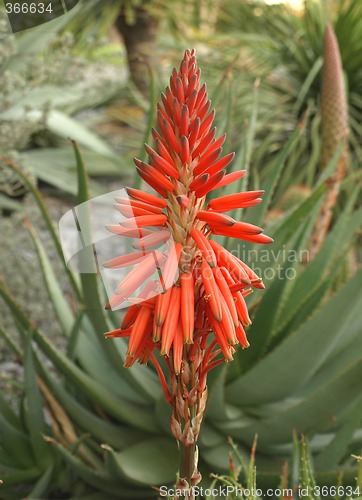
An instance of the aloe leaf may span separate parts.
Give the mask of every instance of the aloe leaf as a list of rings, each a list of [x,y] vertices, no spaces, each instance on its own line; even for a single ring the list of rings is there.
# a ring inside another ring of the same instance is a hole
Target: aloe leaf
[[[322,68],[323,64],[323,57],[318,57],[311,68],[304,81],[296,101],[294,105],[294,113],[297,115],[299,112],[302,105],[306,98],[311,86]]]
[[[37,163],[35,168],[32,169],[36,175],[37,179],[46,183],[54,187],[59,190],[71,195],[76,195],[77,190],[74,182],[75,176],[71,173],[64,170],[63,169],[55,170],[54,165],[50,165],[42,166],[41,163]],[[93,182],[93,195],[96,196],[102,194],[101,186],[96,186]]]
[[[89,270],[88,273],[81,273],[81,279],[82,287],[86,309],[96,331],[103,332],[107,332],[107,324],[104,317],[102,304],[100,300],[96,274],[97,272],[97,265],[95,261],[92,245],[82,250],[82,260],[84,263],[85,269]],[[72,141],[74,151],[76,159],[78,182],[78,194],[77,199],[78,205],[85,204],[82,213],[83,217],[83,224],[82,229],[85,241],[91,241],[90,226],[90,217],[89,208],[85,203],[89,200],[88,183],[88,177],[85,168],[84,163],[77,145],[75,141]]]
[[[224,442],[223,444],[209,449],[204,449],[202,453],[202,458],[213,470],[224,471],[229,471],[229,465],[230,445]],[[261,470],[270,472],[273,471],[278,479],[280,478],[280,472],[284,461],[275,457],[269,458],[266,456],[259,455],[258,460],[258,466]],[[241,443],[238,443],[238,450],[245,464],[249,464],[250,451],[250,447],[247,447]],[[262,477],[261,472],[257,476]]]
[[[264,355],[272,333],[273,327],[277,313],[277,309],[276,305],[280,299],[287,284],[287,280],[282,278],[274,280],[268,288],[260,304],[256,315],[247,333],[251,343],[251,347],[237,354],[235,358],[235,363],[238,367],[239,373],[246,373],[255,363],[259,359]]]
[[[92,322],[95,331],[107,332],[107,324],[103,312],[103,308],[100,299],[97,278],[97,264],[95,261],[93,245],[82,250],[82,261],[84,261],[84,266],[88,273],[81,273],[81,278],[82,288],[84,295],[84,299],[87,312]],[[82,210],[83,222],[82,228],[84,241],[91,241],[90,210],[86,203],[89,199],[88,182],[89,180],[81,154],[75,141],[72,141],[73,148],[76,160],[78,185],[78,190],[77,199],[78,205],[83,205],[84,209]]]
[[[162,392],[156,372],[151,367],[138,365],[132,367],[132,370],[124,369],[119,362],[125,360],[127,348],[126,342],[120,342],[125,339],[119,339],[119,341],[110,343],[110,348],[115,348],[115,353],[121,358],[118,358],[118,367],[120,375],[132,386],[137,394],[144,397],[149,401],[156,402],[161,397]]]
[[[262,224],[267,210],[269,206],[279,179],[285,165],[287,159],[299,139],[304,127],[302,123],[299,127],[297,127],[275,160],[273,167],[264,181],[262,187],[265,191],[263,198],[263,202],[249,211],[248,212],[248,222],[258,225]]]
[[[76,168],[74,155],[72,150],[68,147],[59,147],[55,148],[46,148],[26,150],[20,153],[32,167],[38,175],[45,174],[49,175],[55,172],[58,174],[62,171],[72,175],[74,180],[76,173]],[[120,174],[120,169],[110,160],[103,155],[89,150],[83,150],[83,156],[89,175],[94,176],[112,176]],[[123,173],[128,173],[132,170],[127,162],[122,163],[122,159],[120,156],[119,163]],[[77,189],[75,183],[72,187],[75,195]],[[97,184],[93,184],[99,190],[104,187]],[[92,183],[91,185],[91,193],[92,191]],[[95,196],[97,193],[91,194]]]
[[[318,202],[325,191],[326,187],[322,184],[315,189],[312,194],[295,209],[280,225],[273,235],[274,240],[273,247],[274,251],[282,248],[295,233],[295,229],[299,226],[310,213],[314,207]]]
[[[54,466],[52,463],[45,471],[43,475],[39,479],[32,490],[26,497],[30,499],[32,498],[34,499],[44,497],[47,495],[51,485],[52,485],[54,472]]]
[[[314,460],[316,466],[320,470],[331,470],[337,467],[338,463],[343,457],[348,446],[352,439],[354,433],[360,424],[362,419],[362,399],[360,398],[357,404],[352,407],[344,421],[332,440],[321,452]]]
[[[313,316],[325,299],[328,300],[333,280],[336,276],[339,270],[340,262],[330,274],[327,279],[323,281],[315,288],[311,294],[309,293],[295,313],[289,323],[285,324],[284,328],[281,330],[278,320],[275,322],[274,327],[271,333],[271,340],[268,346],[268,351],[272,351],[276,347],[293,332],[296,331]],[[292,289],[288,292],[292,294]]]
[[[94,448],[98,451],[97,447],[97,443],[87,434],[77,436],[67,447],[67,450],[72,454],[79,454],[84,462],[95,470],[101,470],[103,467],[103,460],[90,447]],[[47,436],[46,440],[50,440]]]
[[[232,115],[234,99],[234,81],[230,80],[227,93],[226,94],[226,102],[225,111],[221,125],[217,128],[220,134],[225,133],[229,137],[229,131],[232,125]]]
[[[0,447],[0,461],[2,469],[2,475],[3,475],[7,472],[5,471],[10,471],[10,472],[18,469],[19,468],[19,464],[15,456],[10,456],[7,452]]]
[[[300,479],[302,488],[307,488],[307,491],[313,491],[313,496],[316,500],[320,500],[320,496],[314,493],[314,489],[316,485],[315,477],[314,477],[311,459],[309,447],[303,435],[302,437],[300,447]]]
[[[20,432],[22,431],[22,427],[19,418],[12,409],[11,407],[4,398],[0,391],[0,414],[2,415],[3,419],[7,421],[9,425],[11,425],[15,428]]]
[[[282,330],[285,326],[302,306],[305,302],[316,290],[324,279],[330,277],[330,273],[336,265],[337,259],[341,259],[344,252],[355,232],[361,226],[362,208],[349,217],[349,219],[347,214],[342,215],[339,219],[336,225],[326,239],[321,249],[312,262],[309,263],[303,274],[296,280],[288,301],[284,302],[284,307],[278,311],[279,326],[278,330]]]
[[[115,162],[117,166],[119,163],[119,157],[106,143],[95,134],[82,125],[76,120],[57,110],[53,110],[48,114],[47,124],[48,128],[53,132],[65,138],[69,137],[95,152],[108,158]]]
[[[65,335],[69,337],[73,327],[74,321],[74,317],[73,313],[64,297],[64,293],[61,289],[57,278],[44,248],[37,234],[30,224],[28,224],[28,229],[34,243],[45,281],[51,302],[59,322]]]
[[[327,304],[296,332],[291,335],[258,364],[243,376],[230,384],[226,389],[227,400],[237,405],[239,401],[235,398],[235,394],[242,394],[242,405],[253,405],[276,400],[282,397],[287,397],[303,386],[323,363],[334,345],[340,341],[341,333],[344,325],[348,320],[349,313],[353,311],[356,297],[361,297],[360,281],[362,276],[361,269],[350,282],[340,289],[330,300]],[[279,370],[282,364],[284,370]],[[288,372],[288,377],[284,376]]]
[[[346,217],[340,216],[338,223],[325,241],[320,252],[304,271],[302,265],[297,266],[295,270],[296,274],[286,287],[282,299],[278,301],[277,316],[272,333],[272,340],[271,349],[276,345],[291,331],[296,329],[315,313],[323,302],[338,278],[338,274],[345,261],[343,256],[347,254],[352,245],[354,229],[359,226],[359,219],[354,216],[350,222]],[[338,231],[338,225],[343,232]]]
[[[77,456],[71,453],[57,442],[52,441],[53,446],[59,456],[68,463],[72,470],[87,484],[105,493],[123,495],[125,492],[129,498],[133,498],[134,494],[129,494],[130,490],[123,488],[121,484],[107,472],[104,468],[101,471],[92,469],[84,464]]]
[[[347,322],[343,332],[343,345],[337,346],[332,350],[330,355],[327,359],[325,364],[327,365],[333,359],[340,354],[344,349],[349,347],[352,342],[356,342],[360,337],[359,332],[361,320],[361,309],[357,306],[362,302],[359,302],[357,298],[355,310],[354,310],[349,317],[349,321]]]
[[[219,100],[219,98],[222,91],[225,85],[225,82],[228,80],[230,72],[240,56],[238,53],[237,55],[233,60],[226,68],[222,75],[218,80],[212,91],[210,98],[210,100],[215,108]]]
[[[294,298],[293,292],[295,285],[286,279],[286,274],[287,270],[280,266],[279,271],[274,273],[274,280],[268,280],[268,285],[267,289],[263,294],[262,300],[257,313],[253,319],[253,323],[249,330],[250,335],[254,332],[258,334],[250,337],[252,344],[252,348],[243,352],[239,351],[235,354],[236,365],[238,368],[239,372],[244,372],[251,368],[258,358],[262,356],[271,338],[279,329],[278,319],[282,308],[285,304],[288,297]],[[286,237],[282,238],[282,244],[278,244],[276,248],[265,250],[271,253],[265,265],[260,258],[256,264],[260,267],[260,274],[263,275],[263,269],[272,262],[275,270],[283,257],[284,253],[291,250],[298,254],[298,251],[303,250],[301,242],[305,241],[313,226],[312,220],[304,225],[300,223],[300,227],[294,235],[295,242],[291,247],[286,245],[288,242]],[[316,206],[322,193],[322,189],[319,187],[311,197],[313,201],[310,198],[304,202],[284,221],[276,232],[280,231],[289,233],[294,224],[298,223],[303,215],[306,217]],[[302,306],[311,293],[310,286],[298,301],[293,301],[292,307],[285,309],[289,317],[291,313],[290,308],[295,310]],[[254,304],[252,295],[249,305]],[[258,297],[258,294],[254,293],[255,301]],[[299,282],[300,278],[298,276],[295,282]],[[298,265],[295,261],[294,266]],[[314,211],[315,214],[319,212]]]
[[[25,384],[26,406],[25,416],[26,420],[26,426],[29,434],[29,438],[36,461],[40,469],[44,470],[48,464],[51,456],[49,447],[44,441],[43,436],[46,432],[46,428],[44,424],[43,413],[43,400],[37,384],[36,378],[31,341],[33,336],[29,335],[25,346],[24,363],[24,376]]]
[[[258,267],[257,271],[262,277],[269,266],[272,261],[274,269],[282,260],[285,252],[294,249],[297,243],[309,229],[305,223],[309,218],[312,213],[316,214],[315,208],[319,202],[325,190],[325,186],[321,185],[316,188],[312,194],[282,220],[272,232],[271,235],[275,241],[265,249],[252,250],[255,251],[263,251],[263,258],[259,258],[257,262]],[[250,255],[249,250],[253,247],[243,243],[242,250],[242,254]],[[278,274],[276,271],[267,281],[269,287],[272,280],[277,278]]]
[[[343,153],[343,147],[344,147],[343,143],[340,143],[336,149],[334,153],[328,163],[323,170],[319,176],[317,180],[317,185],[319,185],[327,181],[333,174],[336,169],[337,166],[342,153]]]
[[[12,425],[0,414],[0,444],[9,456],[14,458],[21,468],[34,467],[34,458],[28,437],[22,432]]]
[[[150,498],[154,497],[154,492],[151,488],[148,483],[146,488],[134,488],[134,481],[130,481],[130,486],[128,487],[122,482],[120,477],[114,477],[104,468],[100,471],[95,471],[86,466],[74,455],[70,453],[62,446],[54,442],[54,446],[59,454],[71,467],[77,474],[81,478],[88,484],[98,490],[117,496],[117,498]]]
[[[299,486],[299,479],[300,481],[299,474],[300,454],[300,450],[299,446],[298,439],[296,432],[293,432],[292,445],[292,452],[290,472],[290,480],[291,486],[295,488]]]
[[[77,395],[72,395],[42,367],[41,371],[43,379],[46,381],[47,385],[64,409],[69,415],[73,422],[77,424],[82,431],[90,434],[101,442],[108,444],[113,447],[118,449],[122,449],[140,440],[144,439],[147,435],[138,429],[136,430],[127,426],[123,426],[118,423],[117,425],[99,417],[93,412],[88,409],[77,400]]]
[[[19,485],[33,481],[38,479],[41,473],[41,471],[33,466],[30,465],[29,467],[23,470],[13,471],[9,473],[2,477],[4,481],[4,485],[1,486],[3,493],[3,489],[11,488],[13,486],[19,487]],[[19,498],[18,496],[14,498]]]
[[[241,143],[236,155],[236,157],[230,168],[230,172],[234,172],[240,170],[248,168],[251,158],[253,144],[258,125],[257,121],[259,105],[259,81],[255,81],[253,88],[253,97],[250,115],[245,135],[245,137]],[[223,195],[231,194],[236,191],[241,191],[247,188],[248,180],[248,170],[246,174],[237,184],[234,183],[223,188]],[[226,248],[230,250],[233,248],[233,239],[226,237],[218,237],[215,239]],[[235,218],[238,218],[242,211],[239,209],[231,212],[230,215]],[[213,192],[212,198],[216,196],[216,192]]]
[[[112,477],[119,481],[125,481],[129,483],[139,484],[128,477],[124,472],[119,464],[118,455],[112,448],[106,445],[102,445],[102,447],[105,451],[104,465],[107,471],[110,475]]]
[[[0,337],[2,337],[5,342],[10,350],[14,355],[20,359],[22,358],[22,354],[20,350],[16,344],[14,342],[12,337],[4,330],[0,327]],[[1,292],[2,286],[1,279],[0,282],[0,294]]]
[[[257,130],[258,125],[259,103],[259,94],[260,82],[257,78],[253,85],[253,90],[252,99],[251,112],[245,137],[245,141],[241,150],[242,164],[242,168],[248,169],[251,160],[253,145],[255,138]],[[247,176],[245,180],[241,180],[242,185],[247,185]]]
[[[171,406],[165,399],[163,395],[158,399],[154,408],[154,412],[158,423],[163,433],[171,437],[172,433],[170,427],[170,421],[172,410]]]
[[[84,371],[88,374],[101,385],[112,387],[112,391],[116,397],[123,398],[131,402],[138,404],[147,404],[154,400],[143,393],[144,392],[136,391],[132,384],[133,380],[126,379],[123,375],[126,370],[121,366],[118,372],[115,367],[111,364],[105,352],[100,345],[100,343],[97,339],[96,334],[88,330],[81,330],[78,342],[78,361]],[[108,340],[99,339],[104,342]]]
[[[17,319],[17,324],[24,329],[19,328],[19,330],[23,335],[23,330],[27,330],[31,329],[30,322],[24,312],[17,304],[14,300],[4,282],[0,279],[0,294],[6,304],[14,317]],[[24,334],[23,337],[24,339]]]
[[[349,321],[341,332],[342,343],[337,344],[329,357],[325,361],[313,378],[309,381],[308,385],[302,390],[303,397],[304,396],[316,389],[320,385],[324,383],[328,380],[333,377],[333,375],[342,371],[344,367],[348,366],[356,362],[362,354],[362,342],[360,335],[362,324],[361,316],[352,325]],[[358,300],[355,305],[355,312],[360,316],[360,313],[362,305],[362,300]],[[348,342],[347,336],[349,333],[353,335],[354,333],[354,338]]]
[[[138,403],[156,402],[162,393],[156,374],[150,367],[138,365],[131,370],[126,369],[121,365],[125,358],[126,346],[122,339],[110,342],[109,339],[105,339],[92,330],[90,324],[85,316],[84,321],[85,327],[79,337],[78,357],[83,367],[96,379],[105,384],[111,384],[114,388],[115,392],[125,396],[125,398]],[[113,348],[113,354],[110,359],[109,352]],[[110,364],[109,359],[113,360],[113,364]]]
[[[360,395],[360,382],[362,375],[362,361],[359,360],[351,366],[347,368],[341,373],[336,374],[333,378],[305,398],[297,399],[290,401],[290,408],[282,412],[278,412],[265,419],[253,424],[241,426],[237,420],[223,423],[217,421],[216,426],[221,430],[228,433],[233,437],[238,438],[242,436],[245,441],[251,443],[256,432],[259,437],[259,451],[263,451],[263,446],[277,443],[288,442],[294,428],[299,434],[310,431],[317,423],[330,422],[331,416],[338,416],[345,407],[353,403]]]
[[[313,215],[319,210],[318,203],[311,212],[311,216],[304,221],[296,230],[295,234],[289,242],[280,249],[275,251],[272,249],[265,250],[270,269],[274,269],[274,274],[269,275],[266,267],[265,272],[265,277],[268,281],[266,288],[268,290],[275,280],[280,280],[285,281],[283,290],[281,295],[277,301],[275,301],[276,317],[277,318],[286,301],[289,297],[296,281],[299,277],[309,260],[308,241],[314,225]],[[266,257],[262,254],[260,260]],[[264,299],[264,292],[262,299]]]
[[[110,414],[124,422],[143,430],[158,434],[159,429],[149,406],[143,406],[134,404],[121,398],[117,398],[112,391],[89,376],[80,369],[55,348],[45,336],[39,331],[35,329],[34,334],[34,339],[43,351],[66,377],[81,391],[96,404],[100,406]]]
[[[114,458],[123,474],[134,482],[147,485],[151,484],[162,485],[172,483],[175,479],[175,472],[178,466],[178,456],[176,444],[172,439],[167,439],[161,438],[159,439],[150,439],[132,446],[130,448],[114,454]],[[154,459],[157,455],[157,460]],[[147,466],[140,466],[142,464]]]
[[[306,164],[301,168],[307,172],[306,179],[306,185],[312,188],[315,179],[317,175],[317,171],[321,152],[321,145],[320,126],[321,120],[320,113],[316,113],[312,120],[310,128],[310,143],[311,151]]]
[[[201,450],[205,448],[211,448],[225,443],[225,435],[223,434],[206,420],[207,421],[203,421],[201,431],[199,438],[198,444]],[[201,454],[202,456],[202,451]]]
[[[224,395],[227,366],[225,363],[220,369],[212,371],[211,372],[208,377],[208,396],[207,405],[205,413],[205,416],[210,416],[210,418],[219,420],[220,419],[226,419],[227,415],[225,405],[225,395]]]
[[[57,160],[57,150],[47,150],[45,151],[41,149],[21,154],[21,155],[30,166],[38,179],[64,192],[72,195],[76,195],[77,191],[75,180],[76,177],[75,172],[68,168],[64,162],[64,158],[62,157]],[[98,196],[104,193],[105,189],[102,185],[94,181],[90,181],[90,189],[92,196]],[[69,152],[68,150],[64,149],[64,152]],[[101,165],[104,160],[100,160]],[[60,153],[64,153],[62,149]]]
[[[78,340],[80,335],[82,322],[84,318],[85,313],[85,309],[80,309],[78,314],[74,321],[72,328],[70,332],[66,350],[67,357],[71,360],[75,360],[77,356],[78,344]]]
[[[304,183],[305,173],[300,168],[300,158],[303,157],[305,150],[308,146],[308,136],[306,130],[308,127],[309,108],[307,108],[299,124],[296,124],[296,127],[294,131],[291,135],[288,142],[286,140],[286,146],[281,149],[276,158],[278,161],[278,157],[286,152],[288,152],[284,160],[284,165],[282,169],[283,175],[279,175],[278,182],[273,188],[274,192],[273,196],[274,200],[279,200],[291,184]],[[276,174],[277,172],[275,160],[273,160],[266,173],[269,175],[264,175],[264,180],[271,176],[273,178],[274,170]],[[295,132],[297,136],[294,142],[293,148],[287,147]]]
[[[251,112],[244,140],[242,142],[237,155],[237,158],[231,171],[236,171],[241,169],[248,169],[251,160],[252,149],[258,125],[257,121],[259,109],[259,80],[254,82]],[[247,188],[249,172],[247,171],[246,175],[239,181],[237,185],[229,186],[224,190],[224,194],[228,194],[230,192],[240,191]],[[229,214],[236,219],[240,218],[243,209],[236,209]],[[231,248],[231,244],[232,240],[230,238],[226,238],[224,243],[227,243],[227,248]]]
[[[65,113],[59,110],[51,110],[47,115],[47,120],[46,124],[48,129],[57,135],[66,139],[70,137],[83,146],[88,148],[98,154],[104,156],[110,160],[116,165],[119,165],[119,156],[109,147],[107,143],[94,133],[88,129],[78,121],[69,116]],[[31,111],[26,114],[27,119],[37,121],[42,118],[42,111]],[[6,113],[3,113],[3,117],[6,118]]]

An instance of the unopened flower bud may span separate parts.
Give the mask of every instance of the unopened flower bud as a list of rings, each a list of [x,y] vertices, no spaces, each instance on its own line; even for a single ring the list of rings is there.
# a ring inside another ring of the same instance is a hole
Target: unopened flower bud
[[[182,429],[180,424],[174,415],[173,414],[171,415],[170,424],[172,433],[176,440],[180,441],[181,439]]]

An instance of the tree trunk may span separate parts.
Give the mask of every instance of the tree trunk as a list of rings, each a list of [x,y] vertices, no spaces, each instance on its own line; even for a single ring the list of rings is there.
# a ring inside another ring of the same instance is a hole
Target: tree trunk
[[[144,7],[141,6],[134,9],[135,20],[132,25],[128,24],[126,19],[124,10],[122,9],[116,21],[116,28],[123,37],[127,53],[130,76],[137,87],[144,95],[148,96],[149,84],[149,74],[147,70],[147,66],[156,66],[154,46],[159,24],[159,20],[153,17]]]

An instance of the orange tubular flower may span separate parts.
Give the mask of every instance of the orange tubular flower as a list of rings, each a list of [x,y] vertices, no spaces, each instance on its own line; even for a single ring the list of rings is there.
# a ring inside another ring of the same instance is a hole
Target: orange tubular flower
[[[118,226],[107,226],[112,233],[137,239],[133,246],[137,253],[113,258],[105,264],[109,268],[137,264],[117,288],[107,307],[121,304],[150,276],[154,265],[160,270],[160,282],[153,281],[144,288],[126,314],[120,329],[106,333],[107,337],[129,337],[129,346],[125,366],[130,366],[136,362],[145,363],[150,359],[155,365],[167,399],[173,404],[172,428],[175,436],[188,450],[189,463],[185,465],[184,476],[189,483],[196,484],[198,476],[192,458],[206,400],[206,373],[224,360],[231,361],[237,344],[244,348],[249,345],[244,328],[251,323],[244,298],[254,288],[263,288],[262,280],[245,264],[210,238],[211,234],[230,236],[257,243],[269,243],[273,240],[262,233],[262,228],[238,221],[224,213],[235,209],[251,207],[260,203],[263,191],[252,191],[234,194],[206,201],[207,194],[241,178],[245,171],[226,174],[225,169],[233,159],[234,154],[222,155],[222,147],[226,135],[216,138],[216,127],[212,128],[215,111],[211,110],[206,85],[200,86],[200,71],[197,66],[195,50],[187,50],[178,70],[174,69],[167,88],[158,107],[158,131],[153,130],[155,149],[145,145],[149,160],[148,164],[135,158],[137,170],[142,179],[156,191],[158,196],[127,187],[130,200],[118,198],[116,207],[127,219]],[[155,248],[169,239],[173,238],[175,244],[168,256]],[[153,351],[157,351],[164,357],[170,372],[169,383]]]

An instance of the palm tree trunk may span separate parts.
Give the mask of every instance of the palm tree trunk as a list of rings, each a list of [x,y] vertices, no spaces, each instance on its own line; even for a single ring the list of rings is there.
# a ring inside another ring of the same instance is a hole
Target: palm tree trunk
[[[122,9],[116,21],[116,27],[118,31],[123,37],[127,53],[129,70],[131,78],[137,87],[143,94],[147,96],[149,87],[147,67],[155,67],[155,54],[154,47],[159,25],[159,20],[152,16],[144,6],[134,8],[134,22],[131,24],[127,23],[124,9]]]

